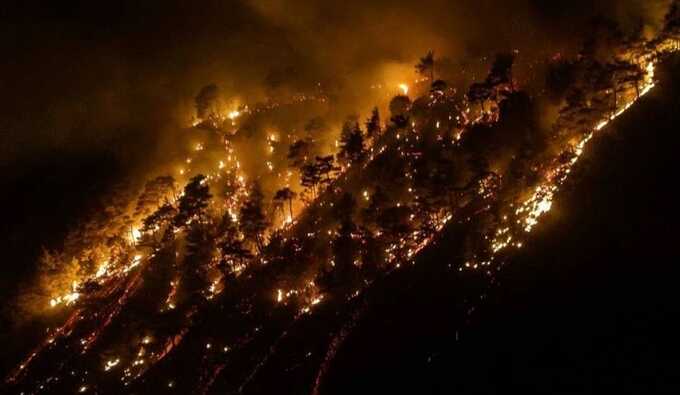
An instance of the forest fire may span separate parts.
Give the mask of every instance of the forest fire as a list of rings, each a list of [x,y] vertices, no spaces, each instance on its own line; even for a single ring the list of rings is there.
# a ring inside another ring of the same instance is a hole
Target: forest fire
[[[314,372],[313,394],[318,392],[331,359],[370,302],[371,292],[392,276],[408,271],[428,253],[447,251],[441,256],[456,257],[446,270],[463,279],[492,279],[511,253],[529,243],[542,220],[557,204],[560,190],[593,138],[657,86],[655,67],[680,48],[677,16],[670,12],[664,28],[651,40],[641,36],[585,45],[575,55],[523,60],[517,49],[483,58],[482,67],[457,64],[430,51],[416,63],[414,79],[395,74],[391,80],[373,84],[398,93],[387,102],[354,108],[355,114],[338,116],[337,85],[320,78],[297,93],[284,82],[293,69],[270,74],[264,99],[241,105],[249,95],[225,94],[216,83],[204,86],[194,98],[195,116],[184,118],[183,136],[169,152],[159,173],[112,196],[69,234],[61,249],[45,252],[39,277],[40,305],[62,323],[47,331],[45,339],[6,377],[5,384],[21,393],[106,393],[160,391],[153,383],[163,383],[163,389],[187,393],[242,392],[274,368]],[[546,82],[534,75],[534,66],[547,74]],[[318,324],[320,333],[308,329]]]
[[[49,303],[50,307],[54,307],[63,304],[70,305],[76,302],[81,295],[77,292],[78,287],[78,283],[73,280],[71,292],[55,298],[50,299]]]
[[[409,90],[409,86],[407,84],[403,83],[402,83],[400,84],[399,85],[399,89],[400,89],[402,94],[404,95],[408,95]]]

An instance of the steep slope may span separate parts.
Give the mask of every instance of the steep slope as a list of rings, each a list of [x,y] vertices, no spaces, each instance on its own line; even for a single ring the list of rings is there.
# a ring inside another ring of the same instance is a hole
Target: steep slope
[[[424,296],[448,300],[451,329],[444,325],[416,327],[428,336],[465,332],[482,300],[499,280],[498,275],[546,213],[590,140],[655,87],[655,65],[663,54],[678,49],[676,38],[640,44],[641,52],[623,46],[616,62],[604,64],[582,56],[567,65],[576,77],[550,130],[537,128],[535,98],[514,88],[511,54],[498,55],[485,81],[472,84],[466,96],[439,83],[414,101],[400,95],[390,104],[391,120],[385,131],[375,134],[370,151],[364,148],[361,128],[355,120],[344,124],[337,154],[341,167],[333,167],[334,156],[302,155],[303,204],[294,217],[289,183],[292,172],[278,172],[269,160],[253,175],[242,169],[237,146],[252,137],[247,127],[231,131],[239,117],[259,111],[245,108],[225,113],[211,112],[195,127],[211,133],[212,139],[195,143],[177,172],[189,181],[180,193],[172,176],[151,179],[136,198],[122,195],[65,241],[65,251],[45,255],[44,268],[57,274],[45,284],[46,304],[64,317],[7,377],[6,383],[19,391],[58,393],[69,391],[107,393],[210,392],[269,393],[282,386],[316,394],[329,389],[328,374],[340,349],[364,317],[382,317],[375,307],[398,305],[397,316],[410,317],[410,324],[426,318],[425,309],[403,311]],[[289,211],[273,208],[280,225],[270,222],[263,206],[265,199],[288,203]],[[259,180],[262,172],[271,174],[281,189],[263,193]],[[273,146],[280,138],[269,134],[257,150],[285,156]]]
[[[498,286],[491,287],[483,301],[475,300],[476,311],[450,307],[463,304],[460,288],[444,272],[415,271],[394,280],[390,297],[376,298],[343,344],[329,370],[322,393],[334,394],[379,391],[385,393],[485,393],[506,392],[537,393],[675,393],[680,387],[674,371],[680,363],[680,342],[676,339],[679,291],[675,282],[679,273],[674,229],[678,218],[674,206],[679,196],[672,183],[675,178],[679,115],[674,109],[680,108],[680,60],[677,56],[660,69],[660,87],[594,139],[552,210],[537,229],[535,237],[497,276]],[[441,260],[456,259],[448,245],[439,245],[426,261],[431,270]]]

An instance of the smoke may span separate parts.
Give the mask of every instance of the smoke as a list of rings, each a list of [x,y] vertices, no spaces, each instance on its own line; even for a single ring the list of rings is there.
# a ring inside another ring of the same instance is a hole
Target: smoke
[[[206,1],[196,5],[183,2],[117,2],[111,5],[71,2],[54,5],[21,4],[5,8],[1,44],[9,61],[3,62],[0,128],[3,140],[0,156],[5,164],[24,159],[34,160],[45,154],[72,156],[84,151],[112,150],[121,162],[138,162],[168,134],[186,124],[191,114],[193,96],[202,85],[216,81],[228,98],[237,96],[244,102],[263,98],[266,90],[263,80],[277,73],[285,87],[296,92],[323,83],[336,89],[340,99],[338,111],[359,112],[391,92],[370,91],[371,84],[394,84],[396,80],[413,78],[413,63],[430,48],[456,65],[481,59],[498,51],[518,49],[524,58],[575,48],[580,38],[574,35],[597,13],[616,20],[629,30],[642,23],[648,33],[658,26],[669,0],[550,1],[520,0],[507,1],[485,0],[395,2],[382,0],[368,2],[348,1],[321,1],[245,0],[241,2]]]

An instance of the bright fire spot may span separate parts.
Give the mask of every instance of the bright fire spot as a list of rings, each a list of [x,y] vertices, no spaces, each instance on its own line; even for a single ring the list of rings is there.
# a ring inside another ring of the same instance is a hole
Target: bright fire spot
[[[131,229],[131,233],[132,241],[138,241],[141,237],[142,236],[140,231],[136,228]]]
[[[119,358],[114,359],[116,360],[111,360],[107,361],[104,367],[104,370],[107,371],[111,370],[114,367],[119,364],[120,360]]]
[[[228,118],[233,121],[234,120],[240,116],[240,112],[237,110],[235,110],[228,113]]]
[[[80,293],[77,292],[78,282],[73,281],[72,286],[72,290],[68,293],[51,299],[49,303],[51,307],[55,307],[61,304],[70,305],[76,302],[80,298]]]
[[[107,274],[109,263],[110,262],[106,261],[102,263],[101,263],[97,270],[97,271],[95,274],[95,278],[99,278]]]
[[[403,83],[401,83],[400,85],[399,83],[399,88],[405,96],[406,95],[407,95],[409,91],[409,86],[407,84]]]

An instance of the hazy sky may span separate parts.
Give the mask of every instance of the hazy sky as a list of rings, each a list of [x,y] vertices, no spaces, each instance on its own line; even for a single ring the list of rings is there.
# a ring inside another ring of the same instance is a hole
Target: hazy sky
[[[195,94],[202,85],[216,81],[227,94],[258,98],[262,81],[272,71],[293,70],[290,86],[297,89],[321,80],[342,81],[344,92],[353,97],[366,97],[362,92],[371,81],[385,74],[409,72],[417,57],[429,49],[457,61],[492,54],[498,50],[521,49],[525,56],[547,53],[576,45],[581,27],[595,14],[606,15],[630,27],[642,21],[651,27],[667,0],[550,1],[528,0],[310,1],[254,0],[246,1],[134,1],[96,2],[89,1],[29,2],[1,7],[0,42],[4,59],[0,67],[0,165],[24,158],[35,161],[42,155],[76,155],[83,150],[113,150],[115,155],[136,158],[145,148],[130,142],[139,142],[140,135],[151,143],[186,120]]]

